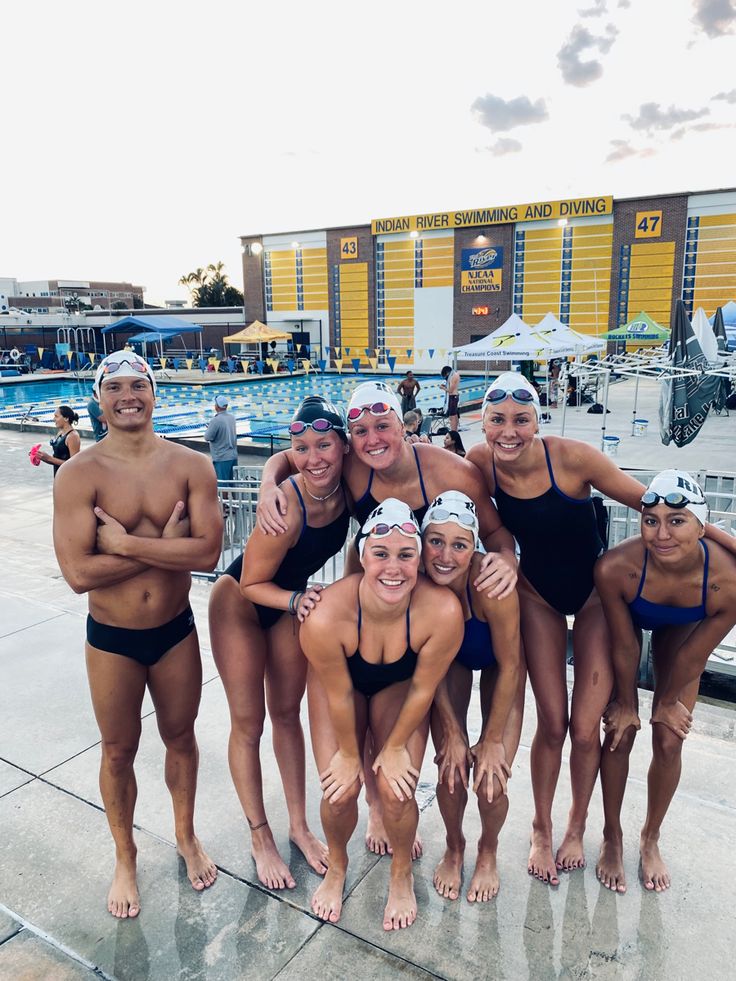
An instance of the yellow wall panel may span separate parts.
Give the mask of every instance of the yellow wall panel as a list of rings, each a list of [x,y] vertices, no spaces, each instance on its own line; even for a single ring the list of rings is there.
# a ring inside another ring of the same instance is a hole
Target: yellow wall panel
[[[702,229],[705,227],[718,226],[736,226],[736,214],[720,214],[716,215],[711,215],[701,216],[699,220],[699,228]]]

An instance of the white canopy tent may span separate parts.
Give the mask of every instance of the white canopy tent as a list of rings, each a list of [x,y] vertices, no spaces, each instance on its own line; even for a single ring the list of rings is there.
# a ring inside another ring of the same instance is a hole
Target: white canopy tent
[[[532,328],[527,325],[517,314],[512,314],[504,323],[484,338],[461,347],[449,350],[457,359],[468,360],[500,361],[523,360],[539,360],[555,356],[552,344],[547,341]]]
[[[575,356],[597,352],[605,349],[607,343],[600,338],[582,334],[564,324],[549,311],[540,323],[532,329],[558,348],[559,356],[563,356],[562,349],[567,345],[570,349],[568,353]]]
[[[692,318],[692,326],[695,336],[700,344],[701,348],[706,359],[710,364],[714,364],[718,362],[718,343],[711,325],[703,308],[699,306]]]

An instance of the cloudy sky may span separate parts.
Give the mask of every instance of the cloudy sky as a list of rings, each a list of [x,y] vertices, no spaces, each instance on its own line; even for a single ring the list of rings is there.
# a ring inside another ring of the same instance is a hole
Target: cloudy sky
[[[241,286],[239,235],[368,222],[371,218],[604,194],[620,196],[726,187],[736,185],[736,0],[523,0],[450,4],[443,0],[372,0],[362,5],[320,0],[294,2],[128,0],[125,5],[75,0],[27,0],[6,5],[2,17],[0,89],[3,93],[0,204],[0,276],[128,280],[146,286],[150,302],[186,296],[177,279],[197,266],[223,259],[234,284]]]

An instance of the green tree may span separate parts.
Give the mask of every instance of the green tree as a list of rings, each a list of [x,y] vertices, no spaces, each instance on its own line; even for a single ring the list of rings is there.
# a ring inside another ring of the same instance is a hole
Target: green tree
[[[189,289],[194,307],[207,307],[238,306],[243,305],[244,300],[242,292],[228,282],[228,278],[224,271],[224,264],[221,260],[214,264],[210,264],[205,268],[200,267],[180,278],[179,284],[185,286]]]

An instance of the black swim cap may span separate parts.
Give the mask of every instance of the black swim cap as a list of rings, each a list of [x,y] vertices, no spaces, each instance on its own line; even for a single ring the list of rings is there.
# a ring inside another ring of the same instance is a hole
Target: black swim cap
[[[343,441],[347,441],[345,417],[341,410],[333,403],[320,396],[309,396],[304,399],[296,410],[291,421],[298,422],[311,423],[317,419],[326,419],[332,423],[332,428]]]

